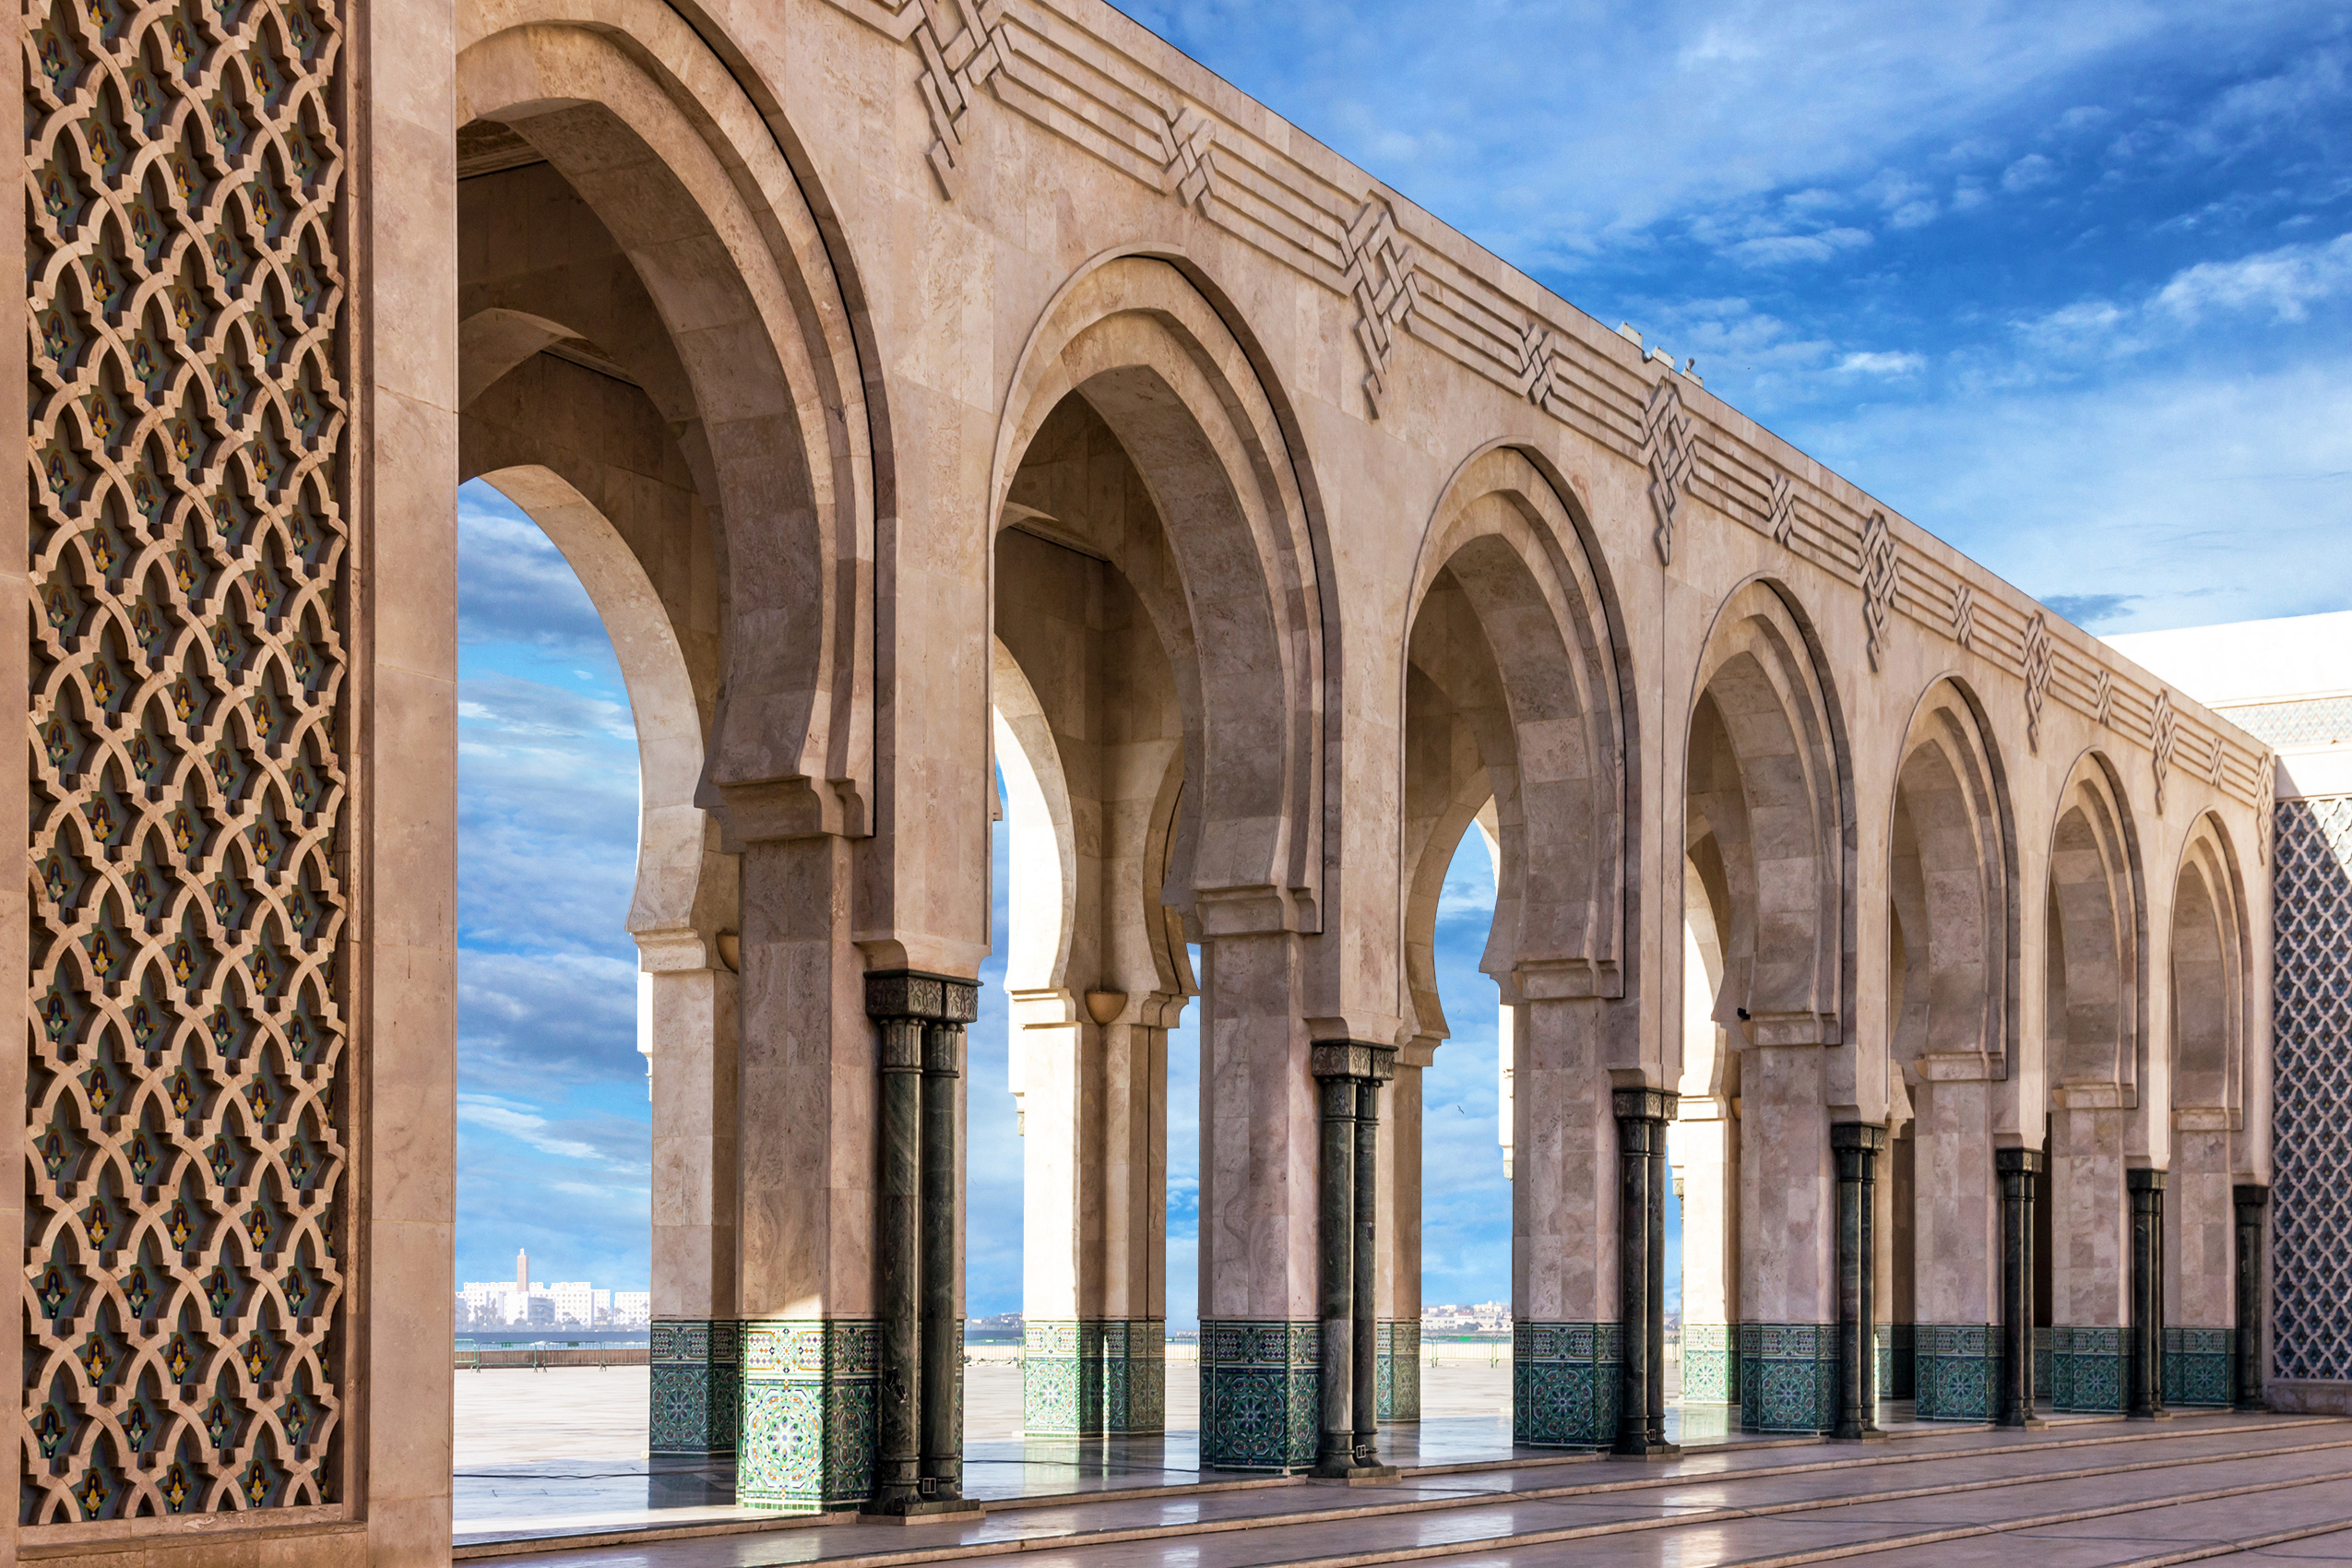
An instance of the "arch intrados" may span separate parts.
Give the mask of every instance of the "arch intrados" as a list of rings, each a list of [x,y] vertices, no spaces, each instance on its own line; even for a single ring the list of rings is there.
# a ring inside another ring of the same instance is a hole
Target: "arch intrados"
[[[1320,521],[1300,478],[1305,469],[1262,367],[1182,258],[1119,253],[1095,258],[1065,283],[1032,330],[1008,389],[992,466],[990,518],[1001,518],[1019,459],[1064,396],[1081,394],[1126,448],[1164,523],[1186,598],[1204,702],[1198,790],[1186,792],[1199,823],[1184,880],[1194,889],[1316,891],[1321,884],[1322,714],[1334,620],[1325,607]]]
[[[1902,743],[1894,794],[1895,811],[1908,824],[1920,863],[1916,909],[1902,932],[1914,958],[1923,958],[1928,985],[1925,998],[1906,994],[1906,1009],[1923,1002],[1928,1011],[1922,1046],[1937,1052],[1973,1051],[2005,1057],[2014,1030],[2017,1007],[2012,957],[2018,941],[2018,912],[2008,892],[2015,874],[2015,851],[2005,776],[1974,691],[1959,677],[1947,674],[1930,683],[1916,704]]]
[[[2144,1038],[2144,891],[2135,831],[2115,767],[2103,752],[2085,751],[2070,771],[2052,829],[2047,897],[2058,921],[2066,1027],[2063,1055],[2051,1075],[2058,1087],[2090,1086],[2136,1087]]]
[[[2211,812],[2200,814],[2185,839],[2175,875],[2170,950],[2174,990],[2176,1108],[2236,1111],[2242,1094],[2243,1052],[2250,1024],[2247,992],[2251,956],[2239,871],[2225,825]]]
[[[539,525],[579,579],[612,641],[629,698],[638,741],[641,804],[637,873],[627,926],[633,933],[670,931],[712,922],[706,890],[707,823],[694,799],[707,753],[704,724],[686,656],[667,606],[639,559],[612,520],[565,478],[544,465],[521,465],[477,475]]]
[[[710,777],[718,783],[830,780],[814,808],[829,826],[857,828],[869,815],[861,797],[871,745],[870,658],[862,602],[836,562],[873,558],[873,439],[852,340],[826,251],[773,139],[710,52],[665,7],[623,3],[612,15],[576,21],[518,5],[470,10],[457,62],[457,120],[493,119],[521,134],[566,178],[631,258],[692,382],[719,492],[722,564],[729,585],[733,635]]]

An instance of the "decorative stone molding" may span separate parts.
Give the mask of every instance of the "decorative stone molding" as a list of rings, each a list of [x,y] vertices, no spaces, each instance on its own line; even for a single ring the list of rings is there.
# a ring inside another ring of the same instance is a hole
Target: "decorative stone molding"
[[[1789,547],[1796,524],[1796,492],[1794,482],[1786,472],[1776,472],[1773,475],[1770,506],[1765,528],[1776,544],[1785,549]]]
[[[2167,789],[2178,740],[2178,722],[2169,688],[2163,688],[2158,691],[2152,715],[2151,765],[2154,783],[2154,801],[2156,814],[2161,816],[2166,809]]]
[[[2028,726],[2029,750],[2038,754],[2041,723],[2053,666],[2053,651],[2046,614],[2037,609],[2028,622],[2024,641],[2022,666]]]
[[[1953,639],[1965,650],[1972,649],[1974,636],[1974,593],[1970,586],[1963,583],[1954,591],[1951,619]]]
[[[1670,373],[1656,383],[1643,415],[1643,458],[1650,476],[1647,493],[1656,524],[1653,539],[1662,564],[1671,564],[1676,521],[1694,467],[1692,422],[1684,408],[1680,391]]]
[[[935,138],[926,156],[944,196],[953,201],[960,193],[965,175],[965,123],[980,89],[1003,65],[1010,52],[1001,25],[1007,9],[1004,0],[915,0],[916,19],[908,38],[925,62],[920,85]],[[950,10],[960,10],[966,23],[950,37],[944,34]]]
[[[1165,187],[1187,207],[1198,206],[1214,192],[1214,167],[1209,155],[1215,136],[1216,124],[1188,103],[1168,123],[1161,137],[1167,157]]]
[[[1899,587],[1900,568],[1898,552],[1884,512],[1873,511],[1866,524],[1861,537],[1862,587],[1862,612],[1868,636],[1868,656],[1873,671],[1881,668],[1882,643]]]
[[[1368,199],[1343,234],[1344,288],[1355,297],[1359,314],[1355,333],[1369,367],[1362,383],[1372,419],[1380,419],[1387,392],[1386,371],[1398,335],[1420,301],[1415,272],[1418,252],[1400,238],[1392,211],[1384,200]]]
[[[2101,667],[2096,671],[2091,701],[2091,716],[2095,723],[2102,727],[2110,726],[2113,708],[2113,677],[2108,669]]]
[[[344,185],[344,12],[309,0],[172,9],[93,3],[24,9],[30,431],[30,1072],[28,1077],[20,1523],[38,1526],[315,1508],[346,1502],[344,1418],[348,1075],[346,678],[350,550]]]

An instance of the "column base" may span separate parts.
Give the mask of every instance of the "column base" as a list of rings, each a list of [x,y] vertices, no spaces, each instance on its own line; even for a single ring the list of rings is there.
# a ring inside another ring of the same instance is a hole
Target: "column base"
[[[1662,1441],[1649,1442],[1645,1440],[1637,1443],[1614,1445],[1609,1450],[1608,1457],[1614,1460],[1649,1461],[1669,1459],[1680,1456],[1682,1452],[1681,1445]]]
[[[2177,1327],[2167,1325],[2162,1331],[2162,1395],[2165,1405],[2198,1408],[2229,1408],[2236,1403],[2236,1332],[2229,1328]]]
[[[1387,1465],[1354,1465],[1342,1468],[1327,1470],[1320,1467],[1309,1471],[1307,1479],[1313,1483],[1353,1486],[1383,1484],[1396,1480],[1401,1473],[1397,1467]]]
[[[1995,1419],[1999,1412],[2002,1384],[2002,1332],[1998,1324],[1920,1324],[1912,1325],[1914,1411],[1918,1420],[1981,1422]]]
[[[1738,1356],[1742,1430],[1746,1431],[1831,1433],[1837,1424],[1839,1333],[1837,1324],[1745,1323],[1739,1325]]]
[[[1514,1329],[1514,1443],[1520,1445],[1589,1448],[1610,1448],[1618,1435],[1623,1339],[1619,1323],[1520,1322]]]
[[[859,1507],[856,1516],[861,1523],[891,1526],[927,1525],[948,1523],[977,1522],[985,1518],[984,1505],[965,1498],[941,1499],[920,1498],[902,1502],[870,1503]]]
[[[649,1334],[648,1506],[656,1508],[725,1505],[734,1502],[742,1395],[741,1325],[730,1320],[664,1318],[654,1322]]]
[[[1684,1323],[1681,1331],[1681,1400],[1682,1404],[1735,1404],[1739,1388],[1737,1367],[1737,1335],[1734,1325],[1718,1323]]]
[[[1024,1435],[1086,1437],[1159,1434],[1165,1429],[1165,1324],[1157,1318],[1026,1321],[1023,1350]]]
[[[742,1324],[743,1384],[736,1490],[738,1507],[779,1513],[814,1514],[854,1506],[873,1492],[879,1328],[871,1319],[817,1320],[754,1320]]]
[[[2130,1331],[2122,1326],[2060,1326],[2050,1329],[2051,1354],[2049,1386],[2052,1409],[2069,1412],[2120,1414],[2126,1410],[2126,1350]]]
[[[1377,1328],[1377,1420],[1384,1422],[1418,1422],[1420,1418],[1420,1324],[1415,1320],[1380,1320]]]
[[[1200,1331],[1200,1462],[1203,1467],[1295,1474],[1313,1468],[1320,1454],[1320,1325],[1316,1320],[1204,1320]]]

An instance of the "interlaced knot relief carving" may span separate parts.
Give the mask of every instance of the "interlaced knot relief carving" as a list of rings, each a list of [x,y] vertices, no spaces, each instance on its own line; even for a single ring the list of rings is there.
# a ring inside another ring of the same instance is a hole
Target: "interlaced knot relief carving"
[[[328,1504],[341,1494],[343,1083],[347,1052],[342,988],[346,513],[341,14],[313,0],[63,1],[25,11],[29,221],[31,842],[20,1522],[31,1526]]]
[[[1195,206],[1215,193],[1215,172],[1210,154],[1214,140],[1215,124],[1188,103],[1162,130],[1162,141],[1168,166],[1164,187],[1186,206]]]
[[[2275,828],[2278,807],[2275,798],[2276,779],[2275,772],[2276,755],[2265,746],[2258,763],[2256,779],[2258,854],[2262,864],[2267,869],[2273,866]]]
[[[1550,395],[1553,372],[1551,337],[1549,329],[1533,320],[1523,325],[1520,337],[1520,367],[1519,385],[1522,395],[1538,409],[1545,408]]]
[[[1974,623],[1973,590],[1969,585],[1962,582],[1954,590],[1952,616],[1952,629],[1954,639],[1964,650],[1972,647]]]
[[[927,157],[944,196],[952,200],[960,195],[965,174],[965,121],[980,89],[1004,65],[1011,48],[1003,28],[1008,6],[1005,0],[914,0],[900,15],[912,20],[909,39],[923,58],[924,69],[920,85],[935,137]],[[957,14],[968,19],[959,28],[954,24]]]
[[[1768,531],[1776,543],[1785,549],[1789,545],[1796,523],[1796,505],[1795,484],[1787,473],[1775,473],[1773,481],[1768,524]]]
[[[1883,640],[1899,585],[1899,556],[1889,521],[1883,511],[1873,511],[1865,526],[1861,541],[1862,589],[1862,611],[1866,625],[1868,656],[1872,671],[1880,670]]]
[[[1656,522],[1654,540],[1662,563],[1671,564],[1676,519],[1695,460],[1693,428],[1670,373],[1656,385],[1644,413],[1644,459],[1650,475],[1647,492]]]
[[[2154,783],[2154,801],[2156,813],[2160,815],[2165,812],[2166,793],[2174,754],[2178,742],[2178,720],[2168,688],[2159,688],[2151,716],[2151,763]]]
[[[1401,239],[1389,207],[1377,199],[1367,201],[1341,237],[1346,265],[1342,286],[1355,297],[1359,312],[1356,333],[1369,367],[1363,382],[1372,419],[1381,418],[1386,394],[1386,370],[1396,338],[1418,303],[1417,251]]]
[[[2113,698],[2113,684],[2111,672],[2103,666],[2097,670],[2093,696],[2093,718],[2102,727],[2110,725]]]
[[[2045,613],[2037,609],[2028,622],[2023,642],[2022,675],[2025,684],[2025,697],[2027,713],[2029,749],[2037,754],[2041,719],[2052,671],[2053,647]]]

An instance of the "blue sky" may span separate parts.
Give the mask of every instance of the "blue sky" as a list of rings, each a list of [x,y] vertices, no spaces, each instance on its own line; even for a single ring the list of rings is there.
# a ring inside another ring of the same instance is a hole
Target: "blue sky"
[[[1710,388],[2015,583],[2102,633],[2321,611],[2352,602],[2352,17],[2332,5],[1537,5],[1473,0],[1435,11],[1385,0],[1129,3],[1129,14],[1610,326],[1625,319],[1696,366]],[[637,1287],[647,1277],[647,1099],[634,1038],[633,953],[622,929],[634,859],[636,774],[625,694],[595,613],[552,547],[497,496],[473,485],[462,504],[459,1279],[505,1277],[527,1244],[538,1277]],[[1455,1037],[1426,1080],[1425,1298],[1487,1300],[1508,1292],[1507,1193],[1493,1139],[1492,987],[1474,971],[1492,894],[1482,848],[1457,856],[1441,924],[1440,975]],[[972,1310],[1018,1306],[1019,1155],[1004,1077],[1004,1011],[992,992],[972,1037]],[[1197,1079],[1189,1029],[1171,1053],[1170,1316],[1190,1317]]]

